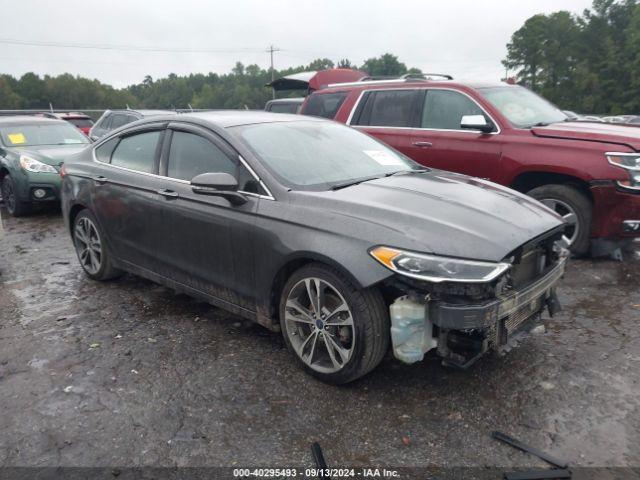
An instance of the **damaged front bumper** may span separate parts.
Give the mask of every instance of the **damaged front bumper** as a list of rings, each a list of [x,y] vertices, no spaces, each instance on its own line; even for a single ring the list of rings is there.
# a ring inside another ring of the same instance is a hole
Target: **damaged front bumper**
[[[391,333],[395,357],[408,363],[422,359],[425,352],[433,348],[437,348],[437,352],[447,363],[464,368],[468,367],[490,348],[500,351],[506,349],[514,338],[539,318],[546,307],[552,317],[560,307],[554,288],[564,273],[567,259],[562,257],[558,262],[539,278],[521,288],[477,304],[460,303],[451,303],[427,298],[425,302],[417,302],[404,296],[391,305],[392,328]],[[423,306],[421,310],[411,306],[411,301]],[[406,333],[413,332],[413,336]]]

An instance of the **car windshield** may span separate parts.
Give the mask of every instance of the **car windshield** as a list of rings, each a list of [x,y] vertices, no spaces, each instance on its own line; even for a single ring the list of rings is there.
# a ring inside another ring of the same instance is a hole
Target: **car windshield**
[[[246,125],[232,128],[236,134],[262,162],[282,183],[291,188],[325,190],[384,176],[397,172],[411,170],[421,170],[423,167],[370,137],[354,129],[333,122],[298,121],[296,122],[280,122]]]
[[[0,126],[0,137],[5,146],[18,147],[50,145],[85,144],[90,142],[86,137],[73,126],[65,122],[63,123],[43,123],[36,124],[14,124],[6,126]]]
[[[482,95],[493,105],[517,128],[529,128],[533,126],[541,126],[559,122],[567,121],[569,117],[551,103],[527,89],[519,86],[505,86],[479,89]]]

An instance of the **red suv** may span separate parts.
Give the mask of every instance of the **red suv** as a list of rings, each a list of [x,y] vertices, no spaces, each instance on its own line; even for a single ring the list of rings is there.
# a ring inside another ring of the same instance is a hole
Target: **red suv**
[[[484,178],[529,194],[560,214],[567,222],[566,236],[575,254],[586,254],[590,248],[595,255],[610,253],[634,237],[640,237],[640,127],[573,121],[556,107],[526,88],[503,83],[489,84],[455,82],[447,75],[442,81],[409,77],[391,80],[370,80],[332,85],[307,97],[300,113],[335,119],[371,134],[423,165]]]

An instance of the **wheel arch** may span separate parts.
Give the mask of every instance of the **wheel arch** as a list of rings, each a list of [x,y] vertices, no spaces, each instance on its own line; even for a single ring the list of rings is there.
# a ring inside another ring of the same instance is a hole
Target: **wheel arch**
[[[83,210],[90,210],[84,204],[80,203],[76,203],[70,208],[69,213],[69,221],[68,223],[69,233],[73,238],[73,226],[76,218],[79,213]]]
[[[572,186],[582,193],[593,203],[594,200],[588,183],[580,178],[571,175],[552,172],[540,171],[533,171],[529,172],[524,172],[515,177],[510,184],[509,187],[525,194],[529,191],[535,188],[546,185],[554,184],[567,185]]]
[[[315,263],[322,264],[337,270],[346,276],[357,289],[363,288],[362,284],[351,272],[338,262],[331,258],[324,255],[313,252],[298,252],[289,256],[285,259],[272,278],[267,299],[263,304],[266,310],[265,314],[275,326],[279,324],[278,313],[280,298],[284,287],[289,277],[296,271],[309,264]]]

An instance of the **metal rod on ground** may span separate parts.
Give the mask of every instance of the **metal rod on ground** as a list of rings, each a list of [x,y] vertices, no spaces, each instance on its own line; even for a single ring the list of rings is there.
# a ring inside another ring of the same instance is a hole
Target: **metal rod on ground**
[[[494,430],[491,434],[492,438],[496,439],[524,452],[534,455],[550,464],[562,469],[568,468],[567,462],[556,458],[534,447],[529,446],[503,433]]]
[[[311,452],[315,463],[317,468],[323,470],[327,469],[328,467],[324,458],[322,450],[318,442],[314,442],[311,446]],[[321,477],[326,478],[331,478],[327,476],[321,475]]]

